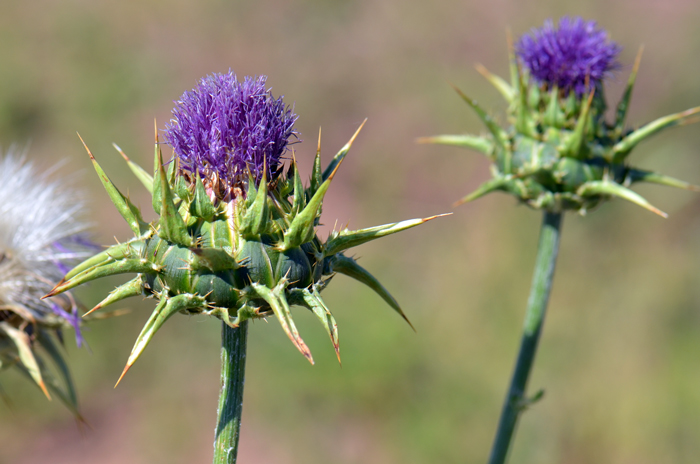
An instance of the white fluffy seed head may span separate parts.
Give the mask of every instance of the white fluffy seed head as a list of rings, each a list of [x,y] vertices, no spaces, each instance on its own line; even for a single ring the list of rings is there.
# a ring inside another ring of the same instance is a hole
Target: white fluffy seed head
[[[88,225],[83,219],[85,204],[78,192],[65,184],[65,179],[55,180],[49,179],[52,171],[40,173],[32,163],[27,161],[24,155],[12,149],[4,155],[0,154],[0,309],[14,306],[26,309],[38,321],[62,316],[77,328],[77,309],[71,297],[55,298],[50,301],[39,299],[61,280],[68,269],[90,254],[91,244],[83,237]]]

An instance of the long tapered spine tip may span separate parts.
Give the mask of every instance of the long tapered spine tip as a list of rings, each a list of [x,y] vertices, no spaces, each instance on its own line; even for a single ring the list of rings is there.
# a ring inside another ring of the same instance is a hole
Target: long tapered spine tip
[[[112,144],[115,149],[116,149],[126,162],[130,162],[130,159],[124,152],[117,144],[113,142]]]
[[[449,81],[448,82],[448,83],[453,89],[456,92],[464,99],[470,102],[472,101],[472,99],[462,92],[456,85]]]
[[[337,358],[339,364],[342,368],[342,363],[339,351],[339,342],[336,337],[336,339],[332,340],[332,342]]]
[[[319,126],[318,144],[317,147],[317,153],[320,153],[321,149],[321,126]]]
[[[668,214],[661,210],[655,207],[651,206],[650,205],[647,209],[652,212],[660,216],[665,219],[669,218],[668,217]]]
[[[52,399],[45,384],[43,380],[41,380],[38,384],[38,385],[42,391],[49,401],[53,400]]]
[[[103,306],[100,304],[98,304],[90,310],[81,316],[84,317],[85,317],[100,309]]]
[[[349,144],[351,145],[359,134],[368,120],[368,118],[365,118],[352,137],[348,143]]]
[[[700,106],[692,108],[691,108],[680,113],[679,114],[682,121],[682,124],[688,124],[692,123],[697,122],[697,118],[690,120],[686,119],[690,116],[696,115],[696,114],[700,113]]]
[[[458,207],[473,200],[474,198],[471,197],[471,195],[469,195],[457,201],[453,202],[451,206],[454,208]]]
[[[452,215],[455,213],[449,212],[448,213],[444,213],[436,215],[421,219],[422,222],[420,223],[424,223],[440,217],[443,217]]]
[[[87,152],[91,160],[95,161],[95,159],[85,142],[78,132],[76,132],[76,133]]]
[[[644,45],[642,43],[639,48],[636,56],[632,71],[632,75],[636,75],[639,69],[644,49]]]
[[[505,34],[506,32],[506,38],[508,51],[513,54],[514,49],[514,45],[512,33],[509,27],[506,27]]]
[[[54,296],[60,292],[58,289],[65,283],[65,279],[61,279],[61,281],[55,285],[53,289],[48,293],[40,298],[41,300]]]
[[[127,363],[123,371],[118,380],[114,386],[115,390],[124,377],[126,373],[127,373],[131,366],[131,364]]]
[[[362,129],[369,118],[365,118],[359,127],[350,139],[346,144],[347,150],[349,150]],[[345,157],[343,156],[328,177],[327,182],[333,179],[341,164]]]

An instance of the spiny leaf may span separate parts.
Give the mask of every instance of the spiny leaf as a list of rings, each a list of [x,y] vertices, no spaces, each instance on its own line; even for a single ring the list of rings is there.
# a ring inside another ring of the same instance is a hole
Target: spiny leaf
[[[550,126],[557,126],[559,122],[563,117],[559,102],[559,90],[557,85],[554,85],[549,92],[549,97],[550,99],[547,105],[545,112],[544,123]]]
[[[517,107],[517,111],[515,125],[517,131],[522,134],[525,134],[532,137],[536,135],[536,132],[534,127],[534,123],[529,113],[530,107],[528,103],[528,96],[527,87],[523,79],[523,76],[519,69],[517,61],[515,63],[516,68],[518,95],[519,101]]]
[[[158,272],[161,268],[157,265],[150,262],[144,259],[124,259],[95,266],[84,271],[67,281],[60,283],[46,295],[43,298],[51,297],[71,289],[89,281],[108,276],[126,273],[153,273]]]
[[[515,96],[515,91],[505,80],[500,77],[489,72],[484,66],[479,63],[477,63],[475,67],[479,73],[487,79],[503,96],[507,102],[511,103]]]
[[[630,168],[627,175],[626,180],[632,183],[639,182],[646,182],[658,184],[693,191],[700,191],[700,187],[678,179],[668,176],[653,172]]]
[[[511,89],[519,88],[520,77],[514,50],[512,35],[510,29],[506,28],[506,38],[507,44],[509,65],[509,69],[511,81]]]
[[[469,106],[473,109],[492,135],[496,144],[502,149],[505,149],[507,142],[507,135],[503,129],[495,122],[491,116],[473,100],[462,92],[460,89],[453,85],[452,87]]]
[[[240,228],[241,234],[245,237],[253,237],[258,236],[264,232],[267,226],[269,217],[269,209],[267,203],[267,197],[268,187],[266,179],[266,169],[263,169],[263,174],[253,202],[248,208],[242,221]]]
[[[408,323],[414,331],[416,330],[403,312],[398,303],[394,298],[382,285],[376,278],[362,267],[353,259],[340,254],[335,256],[332,260],[332,271],[346,275],[366,285],[372,289]]]
[[[367,119],[365,119],[351,138],[341,149],[334,157],[331,162],[326,168],[323,173],[322,178],[323,181],[327,181],[332,177],[350,149],[353,143],[367,121]],[[319,135],[319,151],[320,149],[320,133]]]
[[[313,196],[302,211],[294,217],[289,227],[285,233],[282,245],[283,250],[299,247],[300,245],[309,241],[314,238],[314,231],[315,221],[319,213],[324,197],[337,170],[338,163],[335,170],[320,186]]]
[[[643,126],[627,135],[613,147],[614,162],[619,162],[639,143],[645,139],[667,128],[679,125],[688,124],[696,121],[696,119],[691,119],[690,117],[700,113],[700,106],[686,110],[682,112],[662,117]]]
[[[496,190],[501,190],[513,180],[511,176],[504,176],[491,179],[480,186],[476,190],[455,203],[453,206],[458,206],[464,203],[472,201]]]
[[[667,214],[653,206],[644,198],[635,192],[617,183],[609,181],[592,181],[584,183],[578,190],[577,195],[584,197],[602,195],[616,196],[625,199],[642,207],[664,218],[667,218]]]
[[[310,185],[307,194],[307,199],[310,199],[316,192],[322,183],[323,181],[323,176],[321,166],[321,159],[320,155],[321,149],[321,128],[319,128],[319,134],[317,150],[315,157],[310,181]]]
[[[139,335],[121,375],[115,386],[116,387],[130,368],[136,361],[150,342],[155,334],[160,328],[171,316],[180,311],[188,309],[197,308],[206,309],[206,300],[202,297],[196,295],[186,294],[181,294],[169,299],[163,291],[161,299],[154,311]]]
[[[283,281],[272,290],[265,286],[254,282],[251,285],[259,297],[266,301],[273,311],[280,323],[283,329],[293,343],[297,348],[311,364],[315,364],[309,349],[300,336],[292,318],[289,306],[284,295],[284,287],[287,283]]]
[[[641,61],[644,46],[641,46],[636,57],[634,65],[632,70],[624,93],[617,107],[616,116],[615,127],[621,132],[624,128],[627,113],[631,99],[632,93]]]
[[[160,152],[159,144],[158,140],[157,131],[156,132],[156,137],[154,161],[154,180],[152,196],[152,206],[156,214],[160,214],[162,201],[161,184],[159,180],[159,172],[161,164],[162,156]]]
[[[341,363],[339,351],[339,344],[337,323],[314,286],[311,291],[307,288],[299,289],[294,289],[291,291],[297,298],[299,303],[311,310],[321,322],[329,335],[337,356],[338,362]]]
[[[62,388],[52,374],[50,370],[46,369],[40,362],[39,367],[41,370],[43,379],[48,390],[53,394],[58,397],[74,416],[76,420],[82,423],[87,423],[80,413],[76,405],[72,404],[68,393],[64,392]],[[15,366],[22,374],[31,379],[32,379],[30,372],[21,364],[16,364]]]
[[[123,196],[116,186],[112,182],[99,165],[80,135],[78,136],[83,144],[91,160],[101,182],[115,206],[132,230],[136,235],[140,235],[148,230],[148,225],[142,219],[139,209],[131,203],[129,199]]]
[[[6,322],[0,322],[0,331],[4,332],[13,343],[17,349],[18,356],[22,364],[36,384],[40,387],[45,396],[51,401],[51,398],[45,384],[37,361],[31,347],[31,342],[28,335],[23,331],[15,328]]]
[[[158,170],[158,184],[160,185],[161,201],[160,216],[159,223],[160,227],[158,233],[160,237],[167,241],[175,243],[184,247],[188,247],[192,246],[193,241],[187,230],[186,224],[183,219],[174,203],[174,195],[172,191],[162,163],[162,159],[159,151],[158,158],[160,164]]]
[[[103,251],[87,259],[72,269],[63,279],[68,280],[72,278],[76,275],[90,268],[120,259],[129,258],[136,258],[140,256],[145,245],[142,240],[134,240],[114,245]]]
[[[293,188],[294,201],[292,207],[292,214],[295,215],[302,211],[305,205],[305,193],[300,174],[298,165],[293,155],[291,167],[294,169]]]
[[[61,398],[71,410],[77,411],[78,407],[78,404],[76,392],[69,369],[58,348],[49,333],[41,329],[37,331],[37,340],[56,366],[62,378],[66,392],[65,399]]]
[[[113,143],[114,148],[118,151],[127,163],[132,172],[151,194],[153,193],[153,177],[149,174],[140,166],[131,160],[116,143]]]
[[[570,137],[566,142],[562,152],[564,156],[568,156],[580,158],[583,141],[586,139],[586,129],[588,121],[588,117],[595,91],[594,88],[590,93],[582,108],[574,130]]]
[[[448,213],[420,219],[405,220],[397,223],[393,223],[352,231],[346,229],[339,232],[333,232],[327,241],[324,246],[324,256],[331,256],[355,246],[389,235],[414,227],[436,218],[453,214]]]
[[[105,298],[98,304],[89,311],[85,313],[82,317],[85,317],[97,310],[121,300],[143,294],[143,281],[142,276],[139,275],[133,279],[117,287]]]
[[[468,148],[478,151],[486,155],[492,155],[494,147],[493,142],[483,137],[468,135],[437,135],[439,136],[426,137],[422,137],[416,140],[417,143],[424,144],[438,144]]]

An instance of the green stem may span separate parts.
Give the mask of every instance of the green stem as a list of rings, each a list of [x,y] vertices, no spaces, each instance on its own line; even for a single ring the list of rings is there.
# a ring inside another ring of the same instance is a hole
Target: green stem
[[[221,379],[221,388],[217,413],[218,417],[214,445],[214,464],[235,464],[237,459],[239,437],[242,411],[243,391],[244,387],[247,334],[247,321],[244,321],[235,329],[222,322]]]
[[[535,268],[525,319],[521,344],[509,390],[504,403],[494,442],[488,464],[501,464],[505,463],[519,416],[528,405],[528,400],[525,396],[528,379],[532,368],[550,294],[559,246],[561,228],[562,214],[545,212],[542,223]]]

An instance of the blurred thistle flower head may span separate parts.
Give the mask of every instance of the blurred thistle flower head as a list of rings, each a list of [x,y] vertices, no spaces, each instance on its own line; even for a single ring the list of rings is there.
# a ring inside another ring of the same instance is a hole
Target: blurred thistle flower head
[[[60,281],[66,270],[94,252],[96,247],[85,238],[87,224],[83,219],[85,207],[83,197],[60,181],[50,179],[51,171],[42,173],[22,156],[12,150],[0,158],[0,370],[15,365],[28,374],[46,391],[45,381],[48,374],[35,348],[39,343],[56,363],[59,351],[52,352],[50,333],[56,334],[62,341],[61,330],[67,327],[73,327],[79,347],[82,342],[77,303],[70,293],[48,299],[40,299]],[[52,387],[53,377],[48,384]]]
[[[523,36],[510,54],[510,83],[479,65],[477,69],[503,96],[508,104],[508,127],[501,127],[491,115],[474,100],[457,90],[461,97],[477,114],[489,131],[485,136],[463,135],[445,135],[423,138],[421,142],[458,146],[482,152],[492,161],[492,178],[458,203],[468,202],[494,191],[503,191],[514,196],[531,207],[557,213],[570,210],[583,214],[613,197],[623,198],[662,216],[666,215],[628,187],[635,183],[648,182],[692,190],[699,189],[688,183],[658,173],[632,167],[628,160],[629,154],[639,143],[664,129],[697,121],[698,107],[662,117],[635,129],[627,128],[627,117],[641,56],[641,49],[633,68],[625,90],[614,111],[612,122],[605,117],[608,104],[605,98],[603,80],[611,71],[621,67],[615,59],[621,50],[594,21],[563,17],[556,28],[550,19],[543,27]]]
[[[197,173],[204,179],[221,181],[224,188],[239,187],[248,180],[248,170],[258,184],[264,171],[268,180],[278,175],[282,165],[281,160],[288,147],[290,137],[297,135],[293,127],[297,117],[290,108],[285,106],[282,97],[275,99],[266,85],[266,76],[246,77],[242,82],[238,81],[235,74],[230,71],[225,74],[211,74],[201,79],[197,87],[181,96],[172,112],[173,116],[165,131],[165,139],[173,148],[181,170],[192,174],[192,179]]]
[[[542,28],[533,28],[530,34],[523,35],[516,46],[516,53],[533,78],[540,83],[552,87],[556,86],[566,95],[572,90],[579,96],[594,88],[621,65],[616,61],[622,47],[610,40],[606,31],[598,27],[596,21],[585,21],[580,17],[571,18],[565,16],[560,19],[557,28],[551,19],[546,20]]]

